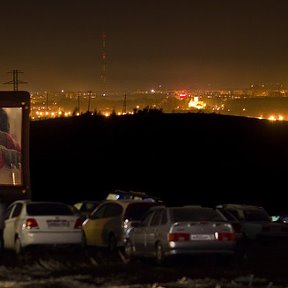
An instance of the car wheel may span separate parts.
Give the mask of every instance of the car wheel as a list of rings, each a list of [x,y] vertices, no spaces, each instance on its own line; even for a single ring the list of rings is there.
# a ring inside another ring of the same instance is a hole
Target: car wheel
[[[15,241],[15,251],[17,255],[22,255],[23,253],[23,247],[22,247],[20,239],[17,237]]]
[[[112,233],[109,237],[108,242],[108,248],[109,252],[115,252],[117,247],[117,243],[116,238]]]
[[[84,251],[87,247],[87,242],[86,237],[84,232],[82,232],[81,245],[81,249]]]
[[[87,244],[86,236],[85,235],[83,231],[81,241],[81,252],[85,255],[89,255],[88,250],[89,250]]]
[[[155,257],[156,263],[160,265],[164,263],[164,250],[162,245],[159,241],[156,245],[155,250]]]
[[[125,244],[125,246],[124,250],[125,256],[127,259],[128,260],[132,260],[134,257],[134,248],[130,240],[127,240]]]

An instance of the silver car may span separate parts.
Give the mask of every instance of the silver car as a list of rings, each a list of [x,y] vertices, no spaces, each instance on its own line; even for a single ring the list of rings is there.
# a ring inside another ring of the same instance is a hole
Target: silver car
[[[166,257],[174,255],[205,254],[212,254],[234,256],[236,249],[236,239],[234,230],[232,226],[224,216],[216,209],[198,206],[169,207],[159,206],[160,207],[151,208],[140,223],[135,223],[133,229],[130,230],[128,240],[126,241],[125,252],[129,260],[137,256],[144,257],[153,257],[159,265]]]

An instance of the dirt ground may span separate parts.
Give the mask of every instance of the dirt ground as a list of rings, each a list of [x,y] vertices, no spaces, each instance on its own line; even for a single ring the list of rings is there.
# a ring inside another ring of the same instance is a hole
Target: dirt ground
[[[44,251],[38,255],[34,253],[28,257],[22,259],[17,257],[11,252],[2,252],[0,259],[0,267],[4,267],[10,271],[7,275],[5,273],[0,275],[1,280],[12,275],[22,275],[22,279],[26,277],[33,279],[39,277],[56,277],[68,275],[89,275],[89,277],[97,277],[98,281],[103,282],[117,279],[118,283],[123,283],[131,285],[150,283],[168,283],[172,281],[176,281],[184,277],[191,279],[216,279],[229,281],[241,277],[263,279],[267,282],[277,283],[279,285],[287,286],[288,282],[287,264],[288,256],[288,245],[285,240],[281,242],[265,243],[252,243],[248,248],[246,257],[240,261],[224,261],[218,258],[210,256],[191,256],[184,258],[171,259],[169,262],[161,266],[157,265],[151,260],[138,260],[128,263],[122,258],[120,254],[113,255],[109,255],[103,251],[94,251],[89,254],[75,251],[66,251],[56,252]]]

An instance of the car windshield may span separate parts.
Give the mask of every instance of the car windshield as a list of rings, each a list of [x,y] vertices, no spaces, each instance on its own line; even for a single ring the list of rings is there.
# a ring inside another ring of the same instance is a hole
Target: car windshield
[[[36,215],[40,216],[49,215],[72,215],[74,214],[72,210],[70,207],[64,204],[58,203],[31,203],[27,205],[27,214],[32,216],[36,216]]]
[[[188,208],[176,208],[172,209],[172,213],[171,215],[173,222],[177,222],[196,221],[225,221],[225,218],[221,215],[215,210],[207,208],[190,208],[186,207]]]

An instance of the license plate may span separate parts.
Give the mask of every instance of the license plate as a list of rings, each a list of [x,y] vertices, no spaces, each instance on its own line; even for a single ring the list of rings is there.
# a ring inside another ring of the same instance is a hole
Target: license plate
[[[48,228],[59,227],[69,227],[69,222],[66,220],[47,220],[47,224]]]
[[[214,240],[215,238],[214,234],[191,234],[190,237],[191,240]]]

